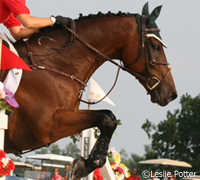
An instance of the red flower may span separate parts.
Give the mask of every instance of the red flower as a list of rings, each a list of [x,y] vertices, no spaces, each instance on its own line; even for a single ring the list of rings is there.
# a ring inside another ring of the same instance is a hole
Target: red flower
[[[116,162],[114,161],[113,160],[112,165],[116,165]]]
[[[2,168],[0,168],[0,176],[4,175],[3,172],[4,174],[4,169]]]
[[[2,158],[5,158],[6,156],[5,152],[2,150],[0,150],[0,177],[4,176],[5,175],[10,175],[11,170],[14,170],[15,168],[15,167],[14,163],[10,160],[8,160],[8,162],[6,166],[5,167],[2,161]]]
[[[116,169],[116,170],[121,172],[122,174],[123,172],[123,167],[122,169],[119,165]]]
[[[4,175],[10,175],[10,169],[8,168],[6,168],[4,172]]]
[[[100,169],[98,167],[96,170],[95,168],[93,175],[95,180],[103,180],[103,178],[100,172]]]
[[[0,174],[1,176],[6,175],[5,170],[3,167],[1,170],[0,168]]]
[[[7,165],[10,170],[14,170],[15,169],[15,165],[14,164],[10,159]]]
[[[0,168],[1,170],[3,166],[3,162],[1,161],[0,161]]]
[[[2,150],[0,150],[0,161],[3,157],[4,159],[6,155],[4,151]]]

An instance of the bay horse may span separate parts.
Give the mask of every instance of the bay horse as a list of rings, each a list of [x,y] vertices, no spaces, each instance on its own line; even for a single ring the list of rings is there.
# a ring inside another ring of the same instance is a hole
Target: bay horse
[[[104,62],[108,60],[115,64],[112,59],[119,59],[124,65],[117,65],[136,77],[138,80],[151,96],[151,102],[164,106],[177,97],[177,94],[171,72],[165,56],[161,40],[155,36],[150,36],[149,31],[158,33],[158,28],[149,24],[151,17],[157,13],[157,9],[150,14],[143,12],[143,15],[122,13],[114,14],[110,13],[85,16],[75,20],[76,28],[76,32],[64,26],[45,28],[46,32],[40,33],[32,37],[26,41],[15,43],[14,45],[20,56],[23,60],[33,68],[33,72],[25,71],[24,70],[20,85],[15,95],[16,100],[19,104],[19,108],[13,109],[14,113],[9,116],[10,120],[8,126],[5,137],[5,149],[6,153],[22,154],[24,150],[34,149],[93,127],[98,127],[101,133],[94,146],[88,159],[81,157],[77,158],[73,163],[72,178],[74,180],[86,176],[95,169],[104,165],[110,140],[117,125],[116,116],[109,110],[79,110],[80,98],[86,82],[91,76]]]

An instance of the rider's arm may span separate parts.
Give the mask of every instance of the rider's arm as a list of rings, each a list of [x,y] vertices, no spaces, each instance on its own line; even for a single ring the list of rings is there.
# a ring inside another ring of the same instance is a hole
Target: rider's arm
[[[50,17],[46,18],[42,18],[31,16],[30,17],[30,12],[28,8],[27,8],[25,4],[25,0],[11,0],[13,1],[8,0],[10,1],[5,1],[5,3],[4,5],[8,7],[11,13],[9,19],[5,20],[7,21],[3,23],[10,31],[10,32],[15,39],[17,40],[23,38],[29,38],[34,32],[38,32],[38,28],[39,28],[51,25],[53,24],[52,20]],[[26,29],[20,27],[21,25],[22,24]]]
[[[31,29],[39,28],[52,25],[52,21],[50,17],[46,18],[42,18],[33,16],[31,16],[28,14],[18,14],[16,17],[24,27]]]
[[[52,23],[52,22],[50,17],[46,18],[42,18],[36,17],[30,15],[30,11],[26,5],[26,1],[24,0],[7,0],[9,1],[4,1],[4,3],[3,4],[6,9],[9,9],[9,11],[5,11],[5,13],[9,13],[18,19],[19,21],[24,27],[32,29],[35,28],[39,28],[51,25]]]
[[[20,40],[21,38],[26,39],[30,37],[33,33],[38,32],[39,32],[39,29],[31,29],[23,28],[20,26],[13,26],[15,27],[10,27],[8,28],[10,32],[10,33],[14,38],[16,40]]]
[[[18,40],[22,38],[25,39],[30,37],[33,33],[38,32],[39,32],[39,28],[47,26],[52,25],[52,21],[50,17],[48,18],[42,18],[31,16],[28,14],[20,14],[16,16],[19,21],[25,28],[23,28],[20,26],[16,26],[10,27],[8,28],[11,34],[14,38],[16,40]]]

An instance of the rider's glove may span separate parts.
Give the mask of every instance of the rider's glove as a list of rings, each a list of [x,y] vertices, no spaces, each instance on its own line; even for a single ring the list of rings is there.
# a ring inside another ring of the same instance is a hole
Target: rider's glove
[[[52,16],[51,18],[52,22],[52,25],[64,25],[69,26],[70,21],[69,18],[60,16],[55,16],[57,17]]]

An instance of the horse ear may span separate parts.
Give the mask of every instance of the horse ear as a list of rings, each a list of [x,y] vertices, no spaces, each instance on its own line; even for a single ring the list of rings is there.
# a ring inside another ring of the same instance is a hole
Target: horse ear
[[[149,15],[149,10],[148,1],[143,7],[142,11],[142,15],[150,16]]]
[[[163,5],[156,7],[152,12],[149,17],[149,23],[152,24],[153,24],[158,17],[160,13],[162,6]]]

